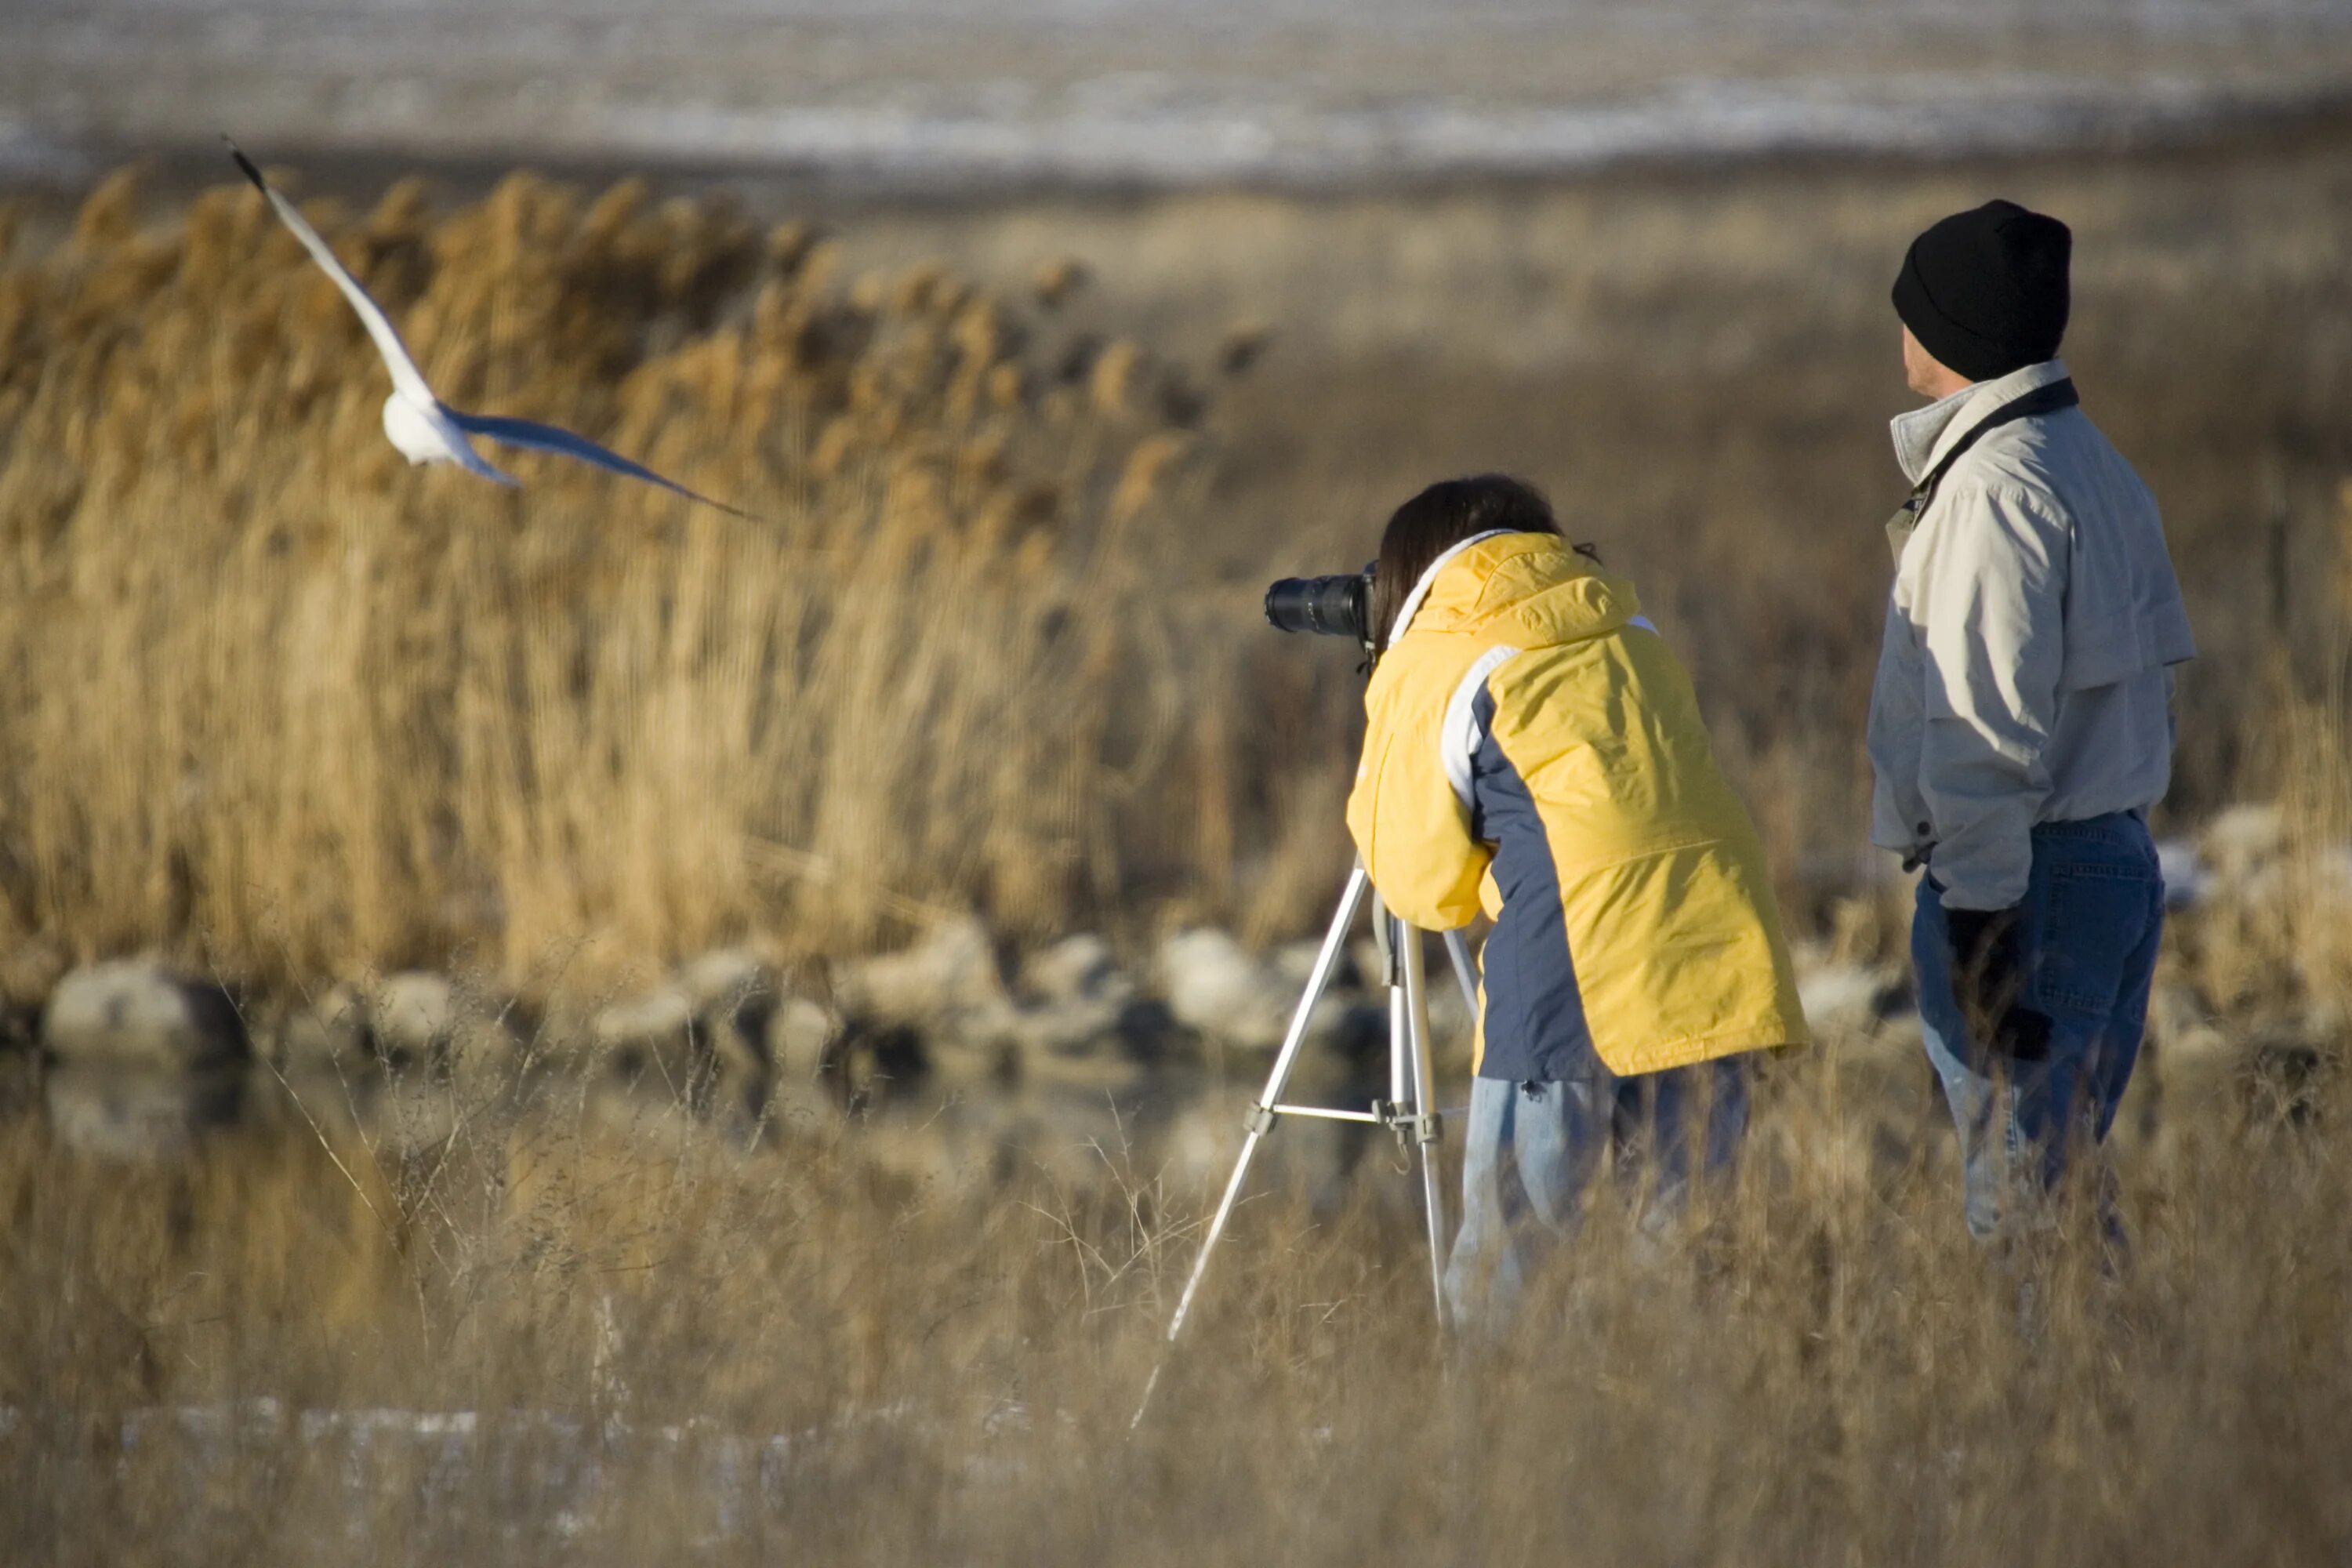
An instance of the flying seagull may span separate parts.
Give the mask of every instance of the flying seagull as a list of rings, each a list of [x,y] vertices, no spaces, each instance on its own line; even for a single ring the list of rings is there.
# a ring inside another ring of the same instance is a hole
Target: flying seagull
[[[394,389],[383,406],[383,426],[389,439],[412,464],[452,462],[473,473],[509,486],[520,482],[479,456],[469,439],[474,436],[575,458],[742,518],[751,515],[688,489],[574,433],[555,426],[513,418],[464,413],[436,397],[382,308],[338,258],[291,201],[268,184],[257,166],[232,140],[223,136],[235,161],[317,263],[329,274],[359,316],[390,373]]]

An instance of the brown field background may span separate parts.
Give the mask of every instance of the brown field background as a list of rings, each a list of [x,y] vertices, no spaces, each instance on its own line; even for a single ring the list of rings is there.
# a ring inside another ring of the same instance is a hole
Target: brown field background
[[[1515,1336],[1465,1354],[1439,1350],[1412,1229],[1377,1178],[1336,1216],[1265,1197],[1245,1208],[1203,1309],[1139,1430],[1128,1426],[1192,1245],[1195,1208],[1108,1149],[1091,1174],[990,1194],[926,1190],[877,1178],[847,1147],[813,1137],[755,1162],[705,1143],[682,1150],[544,1121],[511,1140],[476,1135],[388,1181],[350,1179],[307,1140],[236,1135],[204,1162],[124,1170],[22,1136],[0,1147],[0,1194],[10,1212],[0,1361],[0,1533],[18,1561],[54,1563],[1140,1563],[1584,1562],[2121,1564],[2151,1561],[2336,1562],[2352,1531],[2339,1474],[2347,1440],[2346,1160],[2276,1105],[2231,1113],[2130,1171],[2137,1255],[2117,1274],[2070,1227],[1995,1268],[1959,1226],[1948,1161],[1871,1159],[1859,1103],[1810,1068],[1774,1085],[1744,1182],[1662,1246],[1604,1194],[1566,1266],[1546,1271]],[[415,1436],[413,1413],[467,1412],[463,1432]],[[2305,1110],[2341,1119],[2335,1093]]]
[[[1251,1205],[1152,1421],[1125,1432],[1202,1212],[1199,1181],[1111,1134],[975,1186],[908,1178],[835,1122],[793,1120],[750,1152],[675,1123],[618,1127],[583,1104],[518,1118],[461,1084],[438,1133],[412,1144],[277,1113],[163,1163],[117,1164],[11,1114],[0,1158],[0,1552],[23,1562],[2335,1562],[2352,1541],[2340,1471],[2352,1432],[2340,1037],[2265,1047],[2258,1023],[2352,1000],[2342,908],[2301,894],[2352,831],[2345,691],[2352,613],[2352,142],[2329,126],[2189,153],[1935,167],[1785,166],[1454,192],[749,207],[515,176],[485,192],[318,175],[320,222],[381,294],[451,402],[573,425],[761,516],[748,522],[527,457],[519,492],[404,466],[376,428],[385,385],[344,306],[246,190],[102,189],[0,220],[0,949],[19,1005],[74,960],[143,950],[265,993],[424,963],[539,995],[735,939],[811,959],[865,952],[966,908],[1018,942],[1097,928],[1136,949],[1178,922],[1220,921],[1263,942],[1317,925],[1341,873],[1358,687],[1349,649],[1275,637],[1257,618],[1269,575],[1357,566],[1389,508],[1431,478],[1499,466],[1536,479],[1641,591],[1696,676],[1719,750],[1760,820],[1794,921],[1856,960],[1899,950],[1866,830],[1860,730],[1888,567],[1878,524],[1903,491],[1883,430],[1904,394],[1885,290],[1912,232],[1997,192],[2060,212],[2077,230],[2075,368],[2087,404],[2161,499],[2204,656],[2184,676],[2174,831],[2247,800],[2287,809],[2288,868],[2264,897],[2184,920],[2168,954],[2245,1047],[2166,1084],[2125,1128],[2130,1259],[2108,1257],[2076,1214],[1993,1258],[1961,1230],[1949,1140],[1913,1055],[1843,1038],[1770,1074],[1743,1179],[1662,1241],[1606,1195],[1510,1343],[1439,1352],[1404,1188],[1372,1160],[1337,1208],[1282,1189]],[[380,1410],[471,1413],[427,1442],[354,1426]]]
[[[2064,213],[2079,232],[2074,363],[2094,414],[2145,469],[2163,503],[2205,657],[2185,677],[2176,821],[2278,792],[2279,721],[2340,673],[2352,318],[2345,299],[2352,180],[2333,133],[2202,154],[1905,173],[1835,167],[1611,178],[1567,187],[1312,200],[1244,195],[772,216],[512,177],[480,202],[439,209],[416,182],[320,209],[455,404],[570,422],[762,515],[751,524],[527,455],[519,493],[404,466],[375,428],[384,381],[341,300],[245,190],[220,187],[185,207],[114,181],[72,211],[21,212],[0,290],[0,524],[7,540],[0,919],[75,957],[151,945],[257,982],[461,959],[509,986],[753,934],[806,952],[892,940],[894,905],[969,906],[1023,937],[1093,924],[1137,940],[1172,919],[1224,918],[1259,940],[1311,925],[1346,857],[1338,815],[1357,718],[1350,654],[1274,637],[1255,611],[1270,575],[1359,564],[1388,509],[1429,479],[1488,467],[1525,472],[1636,583],[1695,670],[1721,751],[1759,816],[1800,923],[1872,878],[1859,735],[1887,566],[1875,526],[1901,492],[1883,421],[1904,406],[1885,280],[1917,226],[1998,189]],[[1037,270],[1075,256],[1091,280],[1056,310],[1032,297]],[[1221,374],[1236,332],[1271,346],[1244,377]]]

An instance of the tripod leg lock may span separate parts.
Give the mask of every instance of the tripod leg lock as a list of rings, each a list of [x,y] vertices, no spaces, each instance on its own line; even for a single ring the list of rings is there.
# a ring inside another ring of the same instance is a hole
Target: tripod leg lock
[[[1400,1140],[1429,1144],[1442,1142],[1443,1120],[1440,1114],[1434,1111],[1417,1113],[1410,1112],[1395,1101],[1377,1100],[1372,1103],[1371,1111],[1381,1125],[1392,1129],[1398,1133]]]

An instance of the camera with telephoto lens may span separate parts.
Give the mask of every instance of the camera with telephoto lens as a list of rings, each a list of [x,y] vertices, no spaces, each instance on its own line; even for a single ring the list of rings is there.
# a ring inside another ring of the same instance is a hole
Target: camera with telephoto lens
[[[1376,563],[1358,574],[1282,579],[1269,585],[1264,603],[1268,622],[1279,631],[1349,637],[1369,647],[1370,640],[1370,604]]]

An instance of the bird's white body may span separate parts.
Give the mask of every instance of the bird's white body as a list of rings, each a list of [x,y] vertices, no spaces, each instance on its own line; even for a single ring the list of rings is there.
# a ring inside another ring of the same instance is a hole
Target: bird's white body
[[[437,402],[423,406],[403,391],[397,389],[388,396],[383,409],[383,426],[388,438],[411,464],[451,463],[500,482],[515,483],[511,478],[480,457],[451,413]]]
[[[463,437],[432,413],[419,408],[397,390],[386,397],[383,411],[383,428],[393,445],[413,464],[461,461],[457,449]]]

